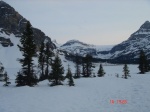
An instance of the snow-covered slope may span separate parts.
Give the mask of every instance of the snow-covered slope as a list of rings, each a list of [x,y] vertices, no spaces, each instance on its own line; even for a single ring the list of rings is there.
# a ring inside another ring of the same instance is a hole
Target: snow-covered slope
[[[87,54],[92,54],[90,55],[96,56],[97,54],[97,52],[102,51],[107,51],[109,50],[114,46],[110,45],[106,46],[108,45],[99,45],[99,46],[87,44],[79,41],[80,40],[69,40],[71,41],[67,41],[66,43],[59,47],[59,50],[65,51],[72,54],[77,54],[81,56],[83,56]]]
[[[7,68],[20,68],[20,65],[17,60],[19,58],[21,58],[22,54],[21,56],[21,51],[20,53],[18,46],[17,48],[17,44],[19,44],[19,40],[21,40],[13,34],[7,34],[3,31],[0,31],[0,37],[2,37],[6,39],[10,39],[10,40],[13,44],[13,46],[3,47],[0,43],[0,55],[1,53],[0,58],[0,60],[6,69]]]
[[[107,52],[103,53],[105,52],[99,52],[99,55],[107,55],[105,56],[109,55],[108,58],[113,59],[118,58],[116,59],[121,58],[125,60],[130,59],[134,59],[138,58],[140,50],[143,50],[149,58],[150,54],[150,22],[148,21],[146,21],[142,26],[125,41],[113,47],[110,51],[106,53]]]

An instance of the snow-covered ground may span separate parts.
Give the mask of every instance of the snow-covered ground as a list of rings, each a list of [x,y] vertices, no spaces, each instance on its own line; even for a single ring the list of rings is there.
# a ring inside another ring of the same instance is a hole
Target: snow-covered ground
[[[0,82],[0,112],[149,112],[150,110],[150,96],[149,98],[150,92],[150,73],[142,75],[141,74],[137,74],[139,71],[137,67],[139,65],[129,65],[130,72],[131,78],[127,79],[122,79],[121,77],[122,75],[123,65],[116,65],[104,63],[103,64],[104,69],[106,73],[105,77],[88,78],[74,79],[75,87],[69,87],[67,84],[67,80],[65,80],[63,86],[50,87],[48,81],[40,82],[37,86],[33,87],[15,87],[15,78],[20,67],[21,67],[17,59],[22,57],[20,52],[17,46],[19,43],[19,39],[12,34],[8,35],[1,31],[0,35],[6,38],[10,38],[10,39],[14,44],[14,46],[5,48],[0,45],[0,60],[3,64],[10,78],[12,84],[8,87],[3,87],[4,82]],[[69,63],[73,74],[75,70],[74,63],[67,61],[64,57],[64,55],[61,51],[60,55],[59,55],[66,70]],[[92,72],[97,73],[99,67],[99,63],[95,63],[96,68]],[[126,104],[120,104],[116,102],[120,100],[123,101],[126,101]],[[110,103],[110,100],[115,101],[114,104]],[[114,75],[119,74],[119,79]],[[36,63],[37,66],[37,59],[34,59]],[[103,49],[101,46],[97,49]]]
[[[111,66],[103,65],[104,69],[106,73],[105,77],[88,78],[74,79],[75,87],[70,87],[66,85],[67,81],[65,81],[63,86],[59,86],[53,87],[48,86],[49,81],[44,81],[39,83],[37,87],[15,87],[14,78],[14,73],[17,71],[13,69],[7,69],[9,75],[12,83],[9,87],[3,87],[3,82],[0,82],[0,112],[149,112],[150,110],[150,96],[149,98],[150,92],[150,73],[144,74],[136,74],[139,72],[137,66],[138,65],[129,65],[130,72],[131,78],[125,79],[120,78],[123,73],[122,72],[123,65],[109,65]],[[117,100],[123,100],[127,101],[126,104],[121,104],[117,103]],[[95,72],[98,70],[99,64],[96,64]],[[115,100],[114,104],[110,103],[110,100]],[[70,64],[73,72],[74,70],[74,66]],[[119,78],[115,77],[115,74],[119,74]],[[65,64],[65,62],[62,63]]]

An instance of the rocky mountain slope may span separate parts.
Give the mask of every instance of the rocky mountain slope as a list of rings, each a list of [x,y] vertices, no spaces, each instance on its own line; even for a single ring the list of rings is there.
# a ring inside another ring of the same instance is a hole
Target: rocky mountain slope
[[[117,45],[113,46],[99,46],[89,45],[82,42],[76,40],[72,40],[67,42],[58,49],[62,49],[60,50],[65,51],[73,55],[76,55],[74,54],[78,53],[78,55],[83,56],[87,54],[91,54],[95,59],[99,60],[103,59],[101,60],[109,61],[113,63],[137,63],[139,55],[140,50],[144,50],[149,59],[150,57],[150,22],[148,21],[147,21],[135,32],[125,41]]]
[[[141,50],[143,50],[146,54],[149,59],[150,57],[150,22],[148,21],[146,21],[137,31],[132,34],[131,35],[126,41],[124,41],[121,43],[113,47],[110,51],[106,52],[99,52],[99,55],[107,55],[105,56],[109,55],[108,59],[115,59],[119,61],[132,60],[132,61],[136,60],[139,56],[140,49]]]
[[[27,19],[26,19],[22,16],[16,11],[15,10],[15,9],[8,4],[3,1],[0,1],[0,33],[4,33],[8,35],[13,34],[17,37],[19,38],[22,34],[25,28],[27,21]],[[55,48],[55,46],[51,41],[51,39],[47,36],[40,30],[36,28],[33,27],[33,29],[35,41],[37,45],[38,46],[42,41],[46,39],[49,43],[51,48]],[[14,45],[13,44],[13,42],[12,44],[11,39],[7,39],[7,38],[1,36],[0,39],[0,43],[5,47]]]

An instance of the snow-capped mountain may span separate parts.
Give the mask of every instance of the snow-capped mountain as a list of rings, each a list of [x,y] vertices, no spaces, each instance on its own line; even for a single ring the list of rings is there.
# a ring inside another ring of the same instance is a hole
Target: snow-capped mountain
[[[17,12],[16,13],[15,9],[8,4],[3,1],[0,1],[0,55],[0,60],[6,69],[7,68],[19,68],[20,66],[20,65],[17,60],[17,59],[22,57],[22,55],[17,46],[20,42],[20,37],[21,37],[26,25],[27,21],[26,19]],[[32,27],[34,35],[35,42],[38,48],[42,41],[45,40],[50,44],[50,46],[52,49],[56,47],[55,46],[52,42],[50,38],[47,36],[40,30],[36,28]]]
[[[150,53],[150,22],[148,21],[147,21],[135,32],[125,41],[124,41],[121,43],[113,47],[110,51],[106,52],[100,52],[98,53],[99,57],[101,58],[100,56],[103,55],[107,56],[108,59],[115,59],[119,61],[123,61],[130,60],[134,61],[135,60],[139,57],[139,54],[140,50],[143,50],[146,54],[148,57],[149,59]]]
[[[71,56],[73,56],[77,54],[80,56],[84,56],[87,54],[91,54],[95,59],[100,60],[106,60],[115,63],[121,63],[128,62],[132,63],[137,62],[137,58],[139,57],[139,52],[140,50],[144,50],[149,59],[150,57],[150,22],[146,21],[143,25],[126,40],[119,44],[114,46],[110,45],[111,46],[99,46],[87,44],[83,42],[81,42],[77,40],[71,40],[62,45],[61,45],[56,42],[52,42],[50,38],[44,34],[41,30],[38,29],[33,27],[33,29],[35,41],[38,47],[40,45],[42,41],[46,39],[49,43],[51,48],[53,49],[57,47],[59,50],[65,52],[65,54],[71,54]],[[16,47],[18,43],[21,35],[24,30],[27,20],[17,12],[9,5],[3,1],[0,1],[0,49],[1,49],[0,53],[3,54],[0,59],[3,60],[8,60],[3,57],[7,57],[6,52],[9,56],[15,52],[19,52],[17,48],[14,47]],[[11,47],[16,49],[11,50],[10,49]],[[11,52],[11,54],[10,54],[7,52]],[[17,58],[19,57],[14,56]],[[10,50],[8,50],[5,49],[9,49]]]
[[[0,1],[0,33],[6,32],[4,33],[8,35],[13,34],[16,36],[14,37],[20,37],[22,34],[25,28],[27,21],[27,19],[26,19],[22,16],[16,11],[15,10],[15,9],[8,4],[3,1]],[[41,44],[42,41],[46,39],[49,43],[51,48],[55,48],[55,46],[51,41],[51,39],[47,36],[40,30],[36,28],[32,27],[34,35],[35,41],[37,45],[37,46]],[[11,46],[13,46],[13,44],[10,40],[5,37],[0,36],[2,37],[0,37],[0,42],[2,45],[2,46],[6,47],[10,45]]]
[[[83,56],[87,54],[91,54],[94,58],[98,59],[102,59],[115,63],[125,63],[123,62],[129,63],[127,62],[132,63],[137,62],[137,57],[138,59],[140,50],[144,50],[149,59],[150,55],[150,22],[148,21],[147,21],[135,32],[125,41],[117,45],[113,46],[99,46],[91,45],[81,42],[77,40],[72,40],[67,42],[61,46],[60,47],[61,50],[64,51],[68,52],[70,54],[75,55],[76,53],[81,56]]]
[[[67,41],[66,43],[59,47],[60,50],[65,51],[71,54],[77,54],[81,56],[83,56],[87,54],[92,54],[90,55],[96,56],[97,54],[97,52],[106,50],[107,51],[111,49],[113,47],[111,45],[107,46],[104,45],[100,46],[93,45],[87,44],[78,40],[69,40],[71,41]]]

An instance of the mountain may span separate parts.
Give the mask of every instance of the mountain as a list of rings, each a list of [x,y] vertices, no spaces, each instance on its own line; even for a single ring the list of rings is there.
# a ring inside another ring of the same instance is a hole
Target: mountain
[[[70,40],[68,41],[64,44],[59,47],[60,50],[65,51],[70,54],[77,54],[81,56],[83,56],[87,54],[92,54],[90,55],[96,56],[97,54],[97,52],[105,50],[107,50],[107,51],[111,49],[113,47],[111,46],[99,46],[87,44],[78,40]]]
[[[106,61],[106,60],[112,63],[137,63],[139,55],[139,50],[144,50],[144,51],[150,60],[150,22],[146,21],[143,25],[126,40],[119,44],[114,46],[99,46],[87,44],[83,42],[81,42],[77,40],[71,40],[62,45],[59,45],[56,41],[52,42],[50,38],[47,36],[40,30],[36,28],[32,27],[34,34],[34,38],[37,46],[38,48],[40,44],[43,40],[47,40],[49,43],[51,48],[54,49],[57,47],[59,50],[64,52],[66,57],[69,56],[71,58],[77,54],[82,57],[86,55],[87,54],[91,54],[94,58],[97,61],[101,60]],[[7,57],[10,59],[5,63],[10,63],[8,62],[19,57],[16,56],[20,56],[19,51],[20,50],[16,47],[19,42],[20,37],[21,37],[26,25],[27,21],[24,17],[19,14],[15,9],[8,4],[3,1],[0,1],[0,53],[4,54],[0,56],[0,60],[8,60],[4,58]],[[17,55],[14,54],[15,51]],[[12,60],[10,58],[10,54],[11,56]],[[9,51],[10,53],[7,52]]]
[[[77,40],[72,40],[67,42],[61,46],[60,47],[61,50],[70,54],[71,54],[71,56],[75,55],[77,52],[79,56],[84,56],[87,54],[91,54],[97,61],[101,60],[99,61],[105,60],[103,61],[108,61],[112,63],[138,63],[139,54],[140,50],[143,50],[146,54],[149,59],[150,59],[150,22],[148,21],[146,21],[137,31],[132,34],[131,35],[126,41],[124,41],[121,43],[114,46],[97,46],[91,45],[81,42]],[[68,56],[67,54],[66,56]]]
[[[8,4],[3,1],[0,1],[0,55],[0,63],[1,61],[5,68],[20,68],[20,65],[17,59],[22,57],[22,55],[17,46],[20,42],[20,37],[21,37],[26,25],[27,21],[27,19],[26,19],[22,16],[12,7]],[[50,47],[50,48],[55,49],[56,47],[48,36],[47,36],[40,30],[36,28],[32,27],[34,35],[35,42],[37,46],[37,48],[39,47],[41,42],[44,40],[49,43]],[[35,61],[36,63],[38,62],[36,61]],[[36,60],[38,59],[33,59]]]
[[[139,57],[139,54],[140,50],[143,50],[146,54],[149,59],[150,57],[150,22],[148,21],[146,21],[137,31],[132,34],[131,35],[126,41],[124,41],[121,43],[113,47],[110,51],[106,52],[100,52],[97,54],[102,55],[107,55],[105,56],[109,55],[108,58],[111,59],[115,60],[117,62],[128,62],[130,59],[130,62],[134,62],[134,61],[136,62]]]
[[[19,38],[22,34],[25,28],[27,21],[27,19],[26,19],[22,16],[16,11],[15,10],[15,9],[8,4],[3,1],[0,1],[0,33],[4,33],[8,35],[13,34],[14,34],[16,38],[17,37]],[[41,30],[38,29],[33,27],[34,38],[37,45],[38,47],[42,41],[46,39],[49,43],[51,48],[54,49],[55,47],[55,46],[52,42],[50,38],[44,34]],[[1,36],[0,39],[0,43],[5,47],[9,46],[13,46],[13,42],[12,44],[11,39],[6,38]]]

